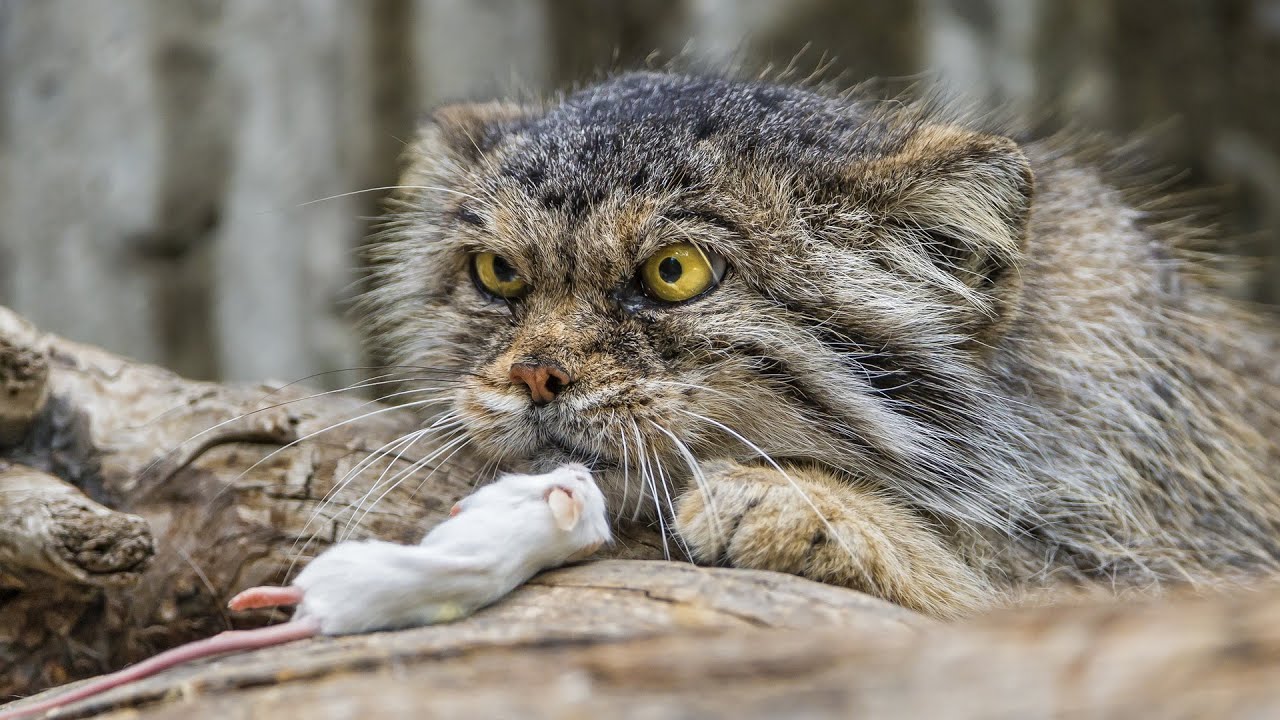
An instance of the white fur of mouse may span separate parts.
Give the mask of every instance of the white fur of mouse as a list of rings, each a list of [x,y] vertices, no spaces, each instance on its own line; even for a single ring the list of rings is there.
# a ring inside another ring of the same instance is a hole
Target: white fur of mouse
[[[589,555],[610,539],[604,498],[585,466],[572,464],[543,475],[508,475],[463,499],[455,507],[451,518],[432,529],[416,547],[374,540],[340,543],[312,561],[292,584],[303,592],[295,620],[316,619],[321,634],[335,635],[431,624],[461,618],[503,597],[538,572]]]
[[[358,541],[336,544],[312,561],[289,588],[252,588],[237,595],[230,604],[233,610],[282,605],[299,605],[292,621],[283,624],[251,630],[227,631],[213,637],[183,645],[49,699],[0,713],[0,720],[11,720],[54,709],[199,658],[272,646],[319,635],[335,635],[440,623],[464,617],[506,595],[539,571],[587,557],[611,539],[603,496],[585,466],[571,463],[541,475],[507,475],[456,503],[450,517],[430,531],[416,547],[378,541]]]

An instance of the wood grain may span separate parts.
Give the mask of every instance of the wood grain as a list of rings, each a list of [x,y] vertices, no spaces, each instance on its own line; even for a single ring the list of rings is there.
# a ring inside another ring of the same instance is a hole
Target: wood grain
[[[625,527],[612,557],[542,574],[503,601],[461,622],[406,631],[304,641],[280,648],[195,663],[72,706],[57,717],[221,719],[225,718],[476,717],[564,718],[773,717],[845,718],[1271,717],[1280,711],[1280,590],[1267,589],[1237,595],[1004,611],[948,627],[858,593],[775,573],[709,568],[661,560],[661,540],[650,528]],[[247,586],[281,581],[313,531],[325,542],[343,531],[345,506],[372,486],[382,468],[360,475],[329,507],[322,500],[369,451],[417,426],[413,417],[393,409],[319,433],[349,417],[384,409],[337,393],[313,398],[303,388],[201,384],[37,331],[0,307],[0,345],[32,347],[47,371],[48,399],[0,454],[0,694],[13,697],[111,670],[161,650],[233,626],[255,626],[277,619],[267,611],[231,618],[221,609],[231,594]],[[357,535],[411,541],[472,487],[477,460],[461,454],[445,465],[425,470],[422,488],[397,488],[362,523]],[[398,467],[425,455],[425,448],[395,460]]]

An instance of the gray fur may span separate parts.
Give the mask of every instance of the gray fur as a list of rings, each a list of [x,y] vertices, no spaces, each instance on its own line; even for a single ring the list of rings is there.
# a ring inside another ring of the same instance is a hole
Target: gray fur
[[[479,448],[512,466],[571,457],[595,464],[618,509],[631,506],[644,469],[663,504],[697,476],[676,438],[699,462],[727,458],[758,462],[757,452],[716,425],[727,425],[783,466],[817,466],[908,506],[966,562],[1009,591],[1089,579],[1140,586],[1175,580],[1207,581],[1275,568],[1280,551],[1275,471],[1280,413],[1273,328],[1258,315],[1211,294],[1168,227],[1157,228],[1094,165],[1054,140],[1014,142],[916,103],[825,95],[805,88],[660,74],[632,73],[536,108],[501,104],[443,108],[408,155],[411,165],[368,254],[375,270],[364,308],[370,337],[397,362],[475,373],[451,399]],[[647,300],[634,289],[636,267],[657,248],[686,239],[724,255],[731,268],[722,285],[697,301],[669,306]],[[569,369],[576,381],[556,403],[534,409],[505,377],[510,362],[551,359]],[[466,275],[470,254],[483,248],[505,257],[534,290],[508,307],[478,293]]]

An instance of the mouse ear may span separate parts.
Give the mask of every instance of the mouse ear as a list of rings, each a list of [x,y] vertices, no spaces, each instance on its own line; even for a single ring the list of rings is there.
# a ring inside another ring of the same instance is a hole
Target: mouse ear
[[[576,526],[584,509],[583,502],[570,491],[561,487],[554,487],[548,492],[546,499],[557,527],[566,532],[573,530]]]

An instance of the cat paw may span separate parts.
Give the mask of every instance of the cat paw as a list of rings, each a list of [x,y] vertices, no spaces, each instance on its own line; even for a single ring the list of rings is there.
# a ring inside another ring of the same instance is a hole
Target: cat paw
[[[888,501],[884,496],[820,472],[795,468],[789,474],[770,467],[745,466],[729,460],[703,463],[704,480],[684,494],[677,505],[676,529],[695,562],[789,573],[821,582],[852,588],[936,617],[955,617],[988,605],[998,592],[909,511]]]
[[[677,509],[676,530],[688,548],[693,560],[698,563],[785,572],[823,581],[847,584],[849,578],[864,575],[856,549],[855,538],[842,509],[819,487],[804,485],[772,468],[747,467],[731,463],[708,462],[704,466],[705,482],[683,495]]]

